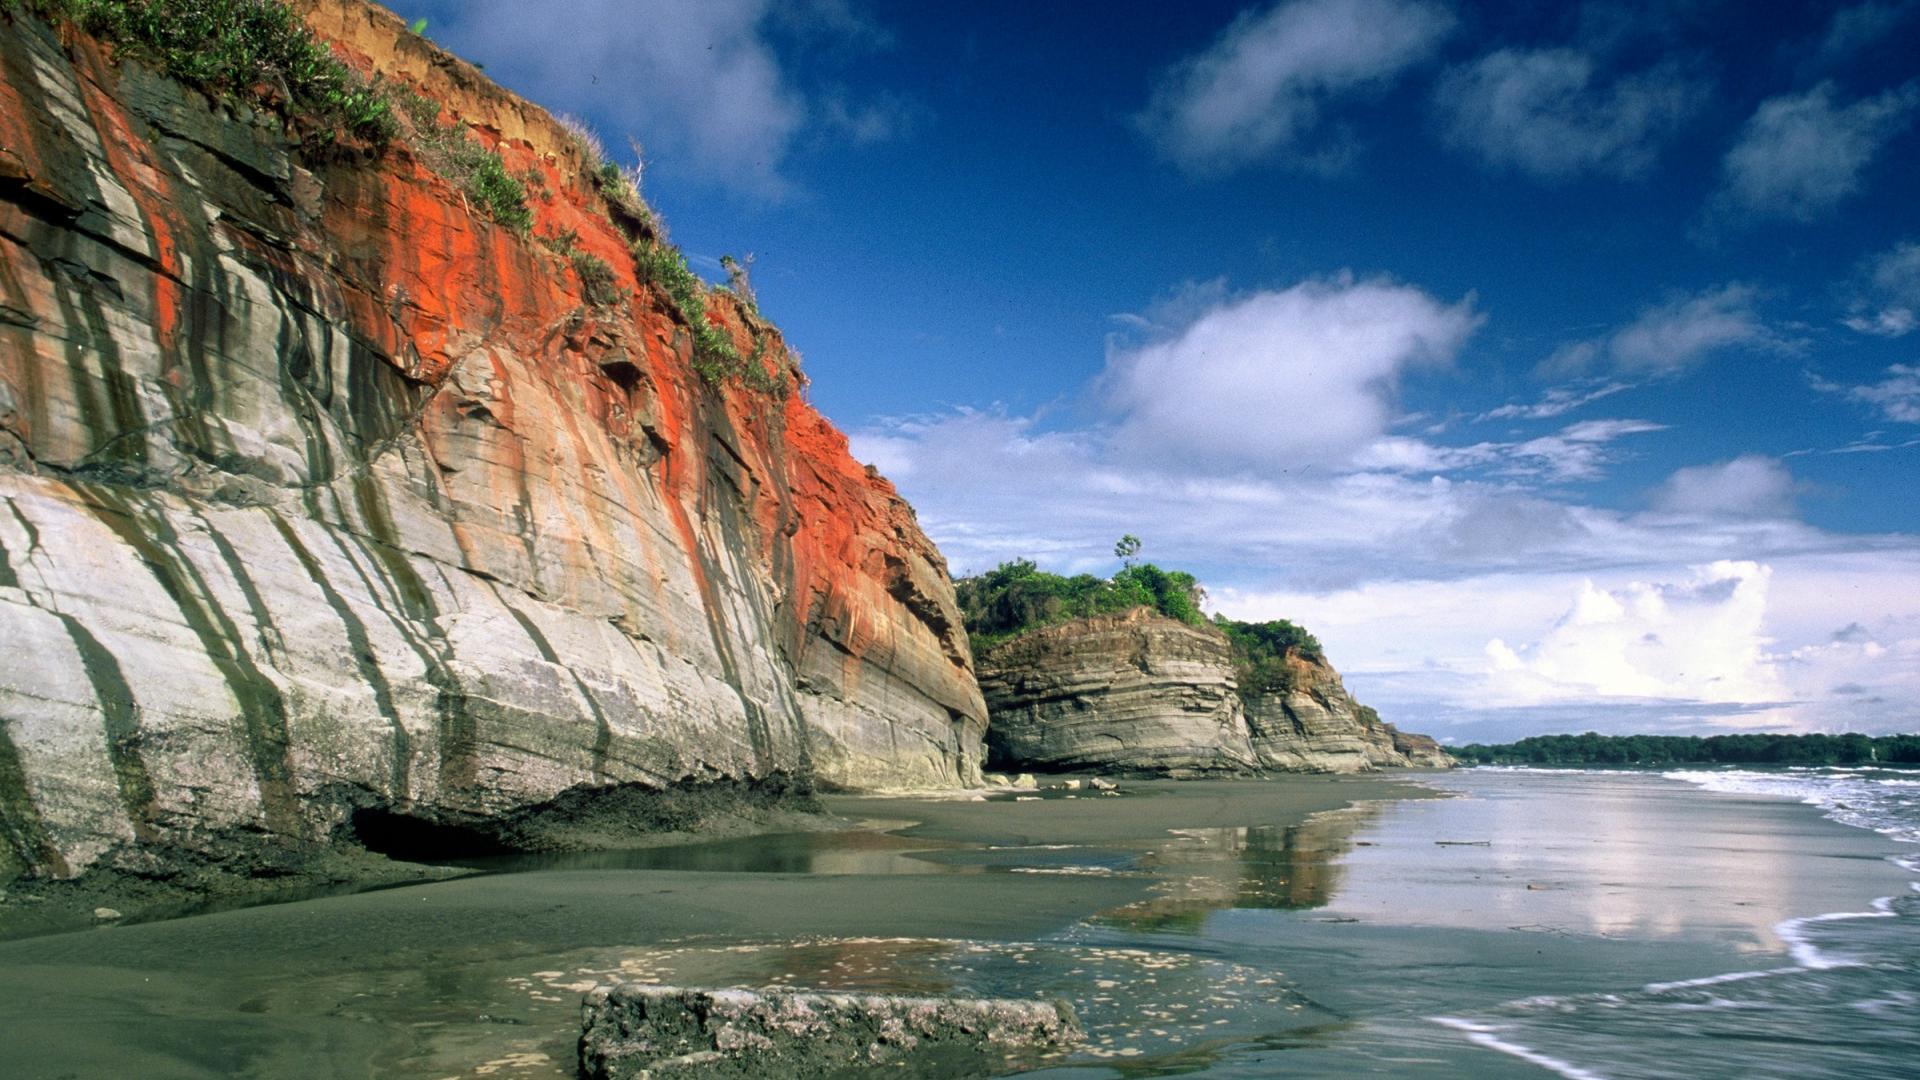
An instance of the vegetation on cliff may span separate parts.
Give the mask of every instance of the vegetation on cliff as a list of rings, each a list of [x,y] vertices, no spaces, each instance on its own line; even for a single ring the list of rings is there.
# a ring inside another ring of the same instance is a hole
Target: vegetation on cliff
[[[289,8],[273,0],[0,0],[0,11],[30,11],[50,20],[68,22],[194,87],[271,110],[286,120],[306,147],[330,145],[345,136],[377,147],[388,143],[398,132],[391,102],[382,89],[341,63]]]
[[[1473,744],[1447,748],[1447,752],[1467,764],[1603,765],[1736,764],[1853,764],[1874,763],[1920,764],[1920,735],[1869,736],[1858,734],[1740,734],[1702,737],[1645,735],[1611,736],[1589,732],[1578,735],[1538,735],[1507,744]]]
[[[956,591],[974,649],[982,651],[1031,629],[1096,615],[1114,614],[1144,607],[1193,626],[1210,625],[1231,642],[1239,687],[1247,691],[1284,691],[1293,685],[1295,668],[1290,655],[1321,663],[1325,657],[1319,641],[1305,629],[1287,620],[1250,622],[1203,614],[1206,594],[1193,574],[1132,560],[1140,543],[1129,535],[1115,549],[1128,563],[1109,579],[1086,574],[1069,577],[1042,571],[1030,560],[1018,559],[1001,564],[992,571],[956,581]]]
[[[1224,633],[1232,643],[1238,684],[1243,692],[1284,692],[1292,687],[1296,669],[1288,660],[1290,653],[1314,662],[1324,662],[1324,653],[1318,640],[1303,628],[1287,620],[1275,620],[1257,623],[1229,619],[1222,615],[1214,615],[1213,625]]]
[[[973,646],[979,651],[1033,628],[1090,616],[1119,613],[1146,606],[1170,618],[1196,625],[1205,624],[1203,591],[1193,575],[1179,571],[1166,571],[1150,563],[1130,564],[1108,579],[1085,574],[1066,577],[1041,570],[1030,560],[1018,559],[1000,564],[994,570],[955,582],[957,596]]]

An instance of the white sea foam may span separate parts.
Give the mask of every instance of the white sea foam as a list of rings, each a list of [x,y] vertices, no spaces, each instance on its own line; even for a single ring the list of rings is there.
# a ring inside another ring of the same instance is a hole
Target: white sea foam
[[[1920,781],[1910,772],[1868,766],[1844,769],[1805,767],[1765,772],[1733,769],[1684,769],[1665,772],[1662,776],[1714,792],[1791,798],[1820,808],[1828,818],[1849,826],[1875,831],[1901,842],[1920,844]],[[1898,918],[1903,914],[1891,896],[1872,900],[1868,910],[1831,912],[1784,920],[1775,928],[1795,966],[1720,974],[1696,979],[1645,984],[1641,992],[1652,995],[1684,994],[1702,987],[1786,978],[1844,968],[1860,969],[1887,962],[1882,958],[1859,958],[1824,949],[1814,943],[1819,927],[1859,920]],[[1527,1046],[1516,1038],[1522,1025],[1447,1017],[1430,1017],[1435,1022],[1462,1032],[1474,1043],[1530,1063],[1571,1080],[1599,1080],[1601,1074]],[[1615,995],[1601,994],[1526,999],[1501,1008],[1579,1009],[1581,1000],[1618,1001]],[[1906,990],[1888,990],[1879,997],[1852,1003],[1864,1011],[1898,1011],[1915,997]],[[1709,995],[1699,1005],[1668,1003],[1667,1008],[1741,1008],[1743,1004]],[[1920,855],[1905,854],[1890,859],[1907,871],[1920,875]],[[1558,773],[1574,770],[1535,770],[1522,767],[1506,771]],[[1920,880],[1908,885],[1920,894]]]
[[[1517,1043],[1500,1038],[1496,1033],[1502,1029],[1484,1023],[1449,1017],[1434,1017],[1435,1022],[1466,1033],[1469,1040],[1477,1044],[1546,1069],[1570,1080],[1607,1080],[1602,1074],[1591,1071]]]

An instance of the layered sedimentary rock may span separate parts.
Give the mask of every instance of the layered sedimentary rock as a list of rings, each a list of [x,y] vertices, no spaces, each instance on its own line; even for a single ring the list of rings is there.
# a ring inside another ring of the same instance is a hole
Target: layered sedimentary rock
[[[1267,689],[1241,688],[1251,744],[1263,768],[1288,771],[1349,772],[1388,767],[1425,766],[1444,767],[1452,763],[1428,736],[1406,735],[1379,719],[1374,710],[1358,704],[1347,692],[1338,673],[1325,660],[1291,652],[1285,657],[1286,685]]]
[[[489,822],[594,791],[702,785],[948,786],[976,781],[985,715],[944,563],[891,485],[849,457],[845,439],[800,397],[705,382],[691,365],[691,330],[680,310],[635,276],[628,242],[587,180],[577,139],[377,8],[354,0],[312,0],[299,6],[342,56],[434,98],[531,184],[532,236],[493,224],[401,142],[375,155],[299,156],[272,118],[193,92],[82,36],[0,12],[0,878],[71,877],[96,867],[158,874],[186,859],[218,859],[236,843],[292,846],[322,840],[367,808],[426,821]],[[786,387],[801,381],[776,331],[744,307],[716,295],[715,322]],[[618,299],[590,302],[564,247],[607,262]]]
[[[1152,771],[1244,771],[1257,765],[1234,682],[1231,650],[1225,638],[1211,629],[1186,625],[1141,607],[1125,614],[1088,618],[1028,631],[984,653],[979,659],[979,682],[992,719],[988,736],[992,760],[1008,767],[1047,769],[1085,768]]]
[[[1083,769],[1176,773],[1256,770],[1342,772],[1417,765],[1443,767],[1453,763],[1429,737],[1400,733],[1348,695],[1337,672],[1323,660],[1287,654],[1285,686],[1254,690],[1239,686],[1230,641],[1212,627],[1188,625],[1141,607],[1123,615],[1088,618],[1028,631],[984,652],[978,659],[979,681],[992,719],[988,739],[990,759],[1000,768]]]

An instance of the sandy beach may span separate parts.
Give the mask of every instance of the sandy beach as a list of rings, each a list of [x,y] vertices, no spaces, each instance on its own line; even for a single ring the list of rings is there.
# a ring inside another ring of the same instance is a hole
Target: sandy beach
[[[1530,1074],[1532,1066],[1478,1047],[1426,1018],[1537,994],[1685,978],[1772,962],[1786,951],[1765,929],[1782,918],[1888,891],[1896,878],[1873,835],[1826,822],[1809,808],[1759,799],[1723,803],[1683,787],[1610,799],[1542,784],[1478,793],[1452,776],[1127,784],[1125,795],[990,802],[834,796],[828,808],[868,827],[547,860],[545,867],[0,944],[0,1001],[16,1076],[569,1077],[581,994],[596,983],[620,979],[1068,997],[1087,1021],[1091,1041],[1063,1076],[1122,1059],[1151,1074],[1205,1067],[1210,1075],[1260,1075],[1274,1054],[1307,1072],[1347,1072],[1384,1053],[1399,1072]],[[1734,892],[1687,869],[1704,849],[1752,847],[1758,837],[1774,852]],[[1664,848],[1671,860],[1618,861]]]

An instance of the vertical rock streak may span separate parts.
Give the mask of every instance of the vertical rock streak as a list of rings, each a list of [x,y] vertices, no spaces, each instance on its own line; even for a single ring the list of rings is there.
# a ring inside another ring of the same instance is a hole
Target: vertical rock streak
[[[574,146],[559,125],[362,0],[297,0],[296,6],[343,57],[439,100],[518,175],[536,174],[533,237],[489,222],[402,143],[376,157],[302,160],[271,116],[187,90],[71,30],[0,12],[0,500],[0,642],[20,657],[0,677],[0,875],[72,876],[96,866],[163,870],[174,857],[203,858],[236,830],[289,846],[326,839],[358,807],[471,822],[603,787],[733,781],[885,787],[944,786],[976,780],[985,718],[943,563],[891,486],[852,460],[843,438],[800,399],[707,384],[691,369],[691,339],[676,309],[634,275],[626,238],[603,213]],[[567,233],[614,268],[620,301],[589,305],[565,259],[536,239]],[[745,353],[785,357],[776,331],[716,296],[714,315]]]

